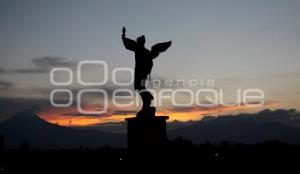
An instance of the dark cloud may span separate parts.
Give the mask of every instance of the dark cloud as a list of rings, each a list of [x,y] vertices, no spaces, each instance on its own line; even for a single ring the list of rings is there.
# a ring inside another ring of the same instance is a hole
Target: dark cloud
[[[138,112],[133,110],[128,111],[120,110],[116,110],[112,113],[118,115],[130,115],[134,114],[134,115]]]
[[[260,121],[278,121],[293,120],[300,119],[300,113],[298,112],[294,109],[284,110],[286,109],[280,109],[273,111],[267,109],[257,113],[257,119]]]
[[[0,73],[6,73],[8,71],[6,69],[0,68]]]
[[[11,71],[14,73],[43,73],[48,72],[48,69],[34,68],[27,68],[25,69],[19,69]]]
[[[219,105],[215,105],[217,106],[207,107],[194,106],[186,107],[173,107],[168,109],[169,111],[178,112],[186,112],[201,111],[215,110],[225,108],[225,106]]]
[[[92,117],[97,117],[102,116],[100,117],[107,116],[107,114],[84,114],[77,112],[73,112],[71,113],[64,113],[63,116],[74,116],[78,117],[76,116],[80,117],[82,116],[85,117],[87,116]]]
[[[86,117],[84,116],[89,117],[110,117],[113,113],[113,111],[114,113],[113,108],[109,107],[107,108],[107,112],[103,114],[84,114],[77,111],[67,112],[62,115],[65,116],[80,117]],[[93,109],[93,111],[102,111],[103,109],[103,107],[102,109],[100,105],[99,109]],[[88,108],[87,110],[89,110]]]
[[[181,128],[184,127],[199,123],[210,122],[214,124],[218,124],[239,123],[251,122],[260,123],[282,123],[288,126],[295,127],[300,127],[300,114],[297,110],[293,109],[282,109],[272,110],[266,109],[256,113],[242,113],[235,115],[210,116],[206,116],[204,117],[199,121],[189,121],[185,122],[179,121],[173,121],[168,123],[168,128],[171,129]]]
[[[32,62],[36,67],[45,68],[62,67],[72,67],[77,64],[76,63],[67,59],[68,58],[61,57],[57,57],[47,56],[45,57],[35,58],[31,60],[31,64]]]
[[[34,66],[35,67],[25,68],[13,70],[10,72],[17,73],[44,73],[49,72],[50,69],[56,67],[67,67],[72,68],[76,66],[76,62],[63,57],[47,56],[44,57],[34,58],[30,61]],[[1,69],[0,71],[1,73]]]
[[[238,106],[228,106],[220,105],[216,105],[211,107],[195,106],[191,106],[187,107],[181,106],[176,106],[169,108],[168,107],[168,111],[179,112],[185,112],[202,111],[219,110],[231,108],[235,108]],[[263,105],[264,106],[269,106],[277,103],[273,101],[265,101]],[[253,105],[260,104],[260,102],[253,101],[255,102],[248,102],[249,105]],[[242,107],[246,106],[245,104],[241,103],[240,102],[240,107]],[[207,102],[202,102],[203,104]],[[210,104],[208,101],[207,104]]]
[[[5,90],[10,88],[13,87],[13,83],[4,81],[0,81],[0,88],[1,90]]]
[[[278,109],[273,111],[268,109],[266,109],[256,113],[243,113],[236,115],[226,115],[217,117],[213,117],[209,116],[203,118],[202,121],[226,121],[224,122],[230,121],[228,122],[235,121],[243,121],[250,120],[258,122],[274,122],[289,123],[289,121],[291,121],[296,122],[296,121],[300,122],[300,113],[294,109],[287,109],[289,110],[283,109]]]

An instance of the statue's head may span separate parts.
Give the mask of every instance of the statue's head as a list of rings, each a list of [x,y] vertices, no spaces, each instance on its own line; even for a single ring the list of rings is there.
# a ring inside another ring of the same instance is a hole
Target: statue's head
[[[141,45],[144,45],[145,43],[145,36],[143,35],[137,38],[137,43]]]

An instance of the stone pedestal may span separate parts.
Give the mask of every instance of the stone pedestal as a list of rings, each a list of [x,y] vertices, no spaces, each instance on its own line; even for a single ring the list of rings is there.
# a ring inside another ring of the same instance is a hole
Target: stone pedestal
[[[166,116],[162,116],[144,117],[140,116],[142,117],[136,117],[124,119],[127,121],[127,141],[128,147],[130,150],[141,149],[146,149],[159,148],[163,146],[164,146],[167,141],[166,120],[170,117]]]

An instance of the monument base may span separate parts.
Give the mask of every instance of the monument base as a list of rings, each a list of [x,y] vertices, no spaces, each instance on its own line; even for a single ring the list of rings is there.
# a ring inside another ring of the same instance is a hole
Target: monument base
[[[124,119],[127,121],[127,140],[128,148],[132,150],[136,149],[140,149],[140,150],[144,149],[146,150],[150,148],[159,148],[165,145],[167,141],[166,120],[170,117],[166,116],[155,116],[151,117],[136,117]]]

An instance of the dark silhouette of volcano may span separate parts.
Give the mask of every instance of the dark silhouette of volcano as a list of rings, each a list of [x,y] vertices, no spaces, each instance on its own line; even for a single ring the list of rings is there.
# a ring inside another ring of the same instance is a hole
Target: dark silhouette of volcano
[[[77,148],[81,146],[96,147],[100,147],[106,145],[114,147],[121,147],[125,146],[125,140],[123,135],[119,134],[108,133],[95,130],[81,130],[73,128],[61,126],[47,122],[40,118],[30,110],[25,110],[13,116],[1,124],[0,125],[0,134],[3,134],[5,137],[6,146],[9,148],[18,148],[21,142],[25,141],[29,143],[31,147],[36,148]]]

